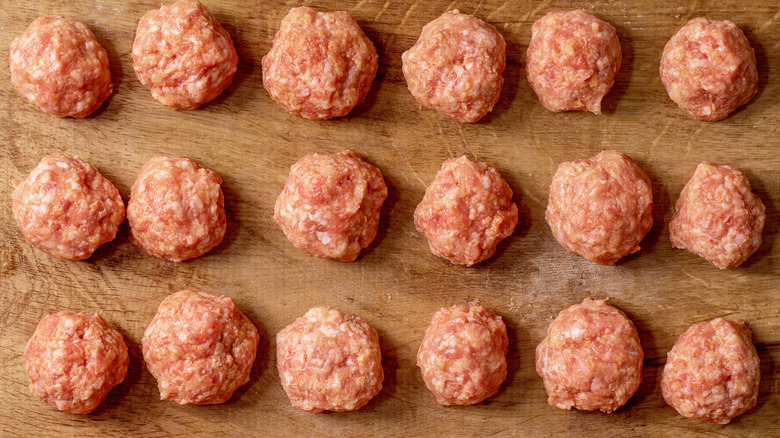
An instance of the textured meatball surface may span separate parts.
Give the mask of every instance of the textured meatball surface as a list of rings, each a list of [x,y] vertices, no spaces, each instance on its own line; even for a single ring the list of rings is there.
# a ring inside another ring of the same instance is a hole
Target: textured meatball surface
[[[752,193],[750,183],[738,168],[730,166],[720,166],[705,161],[698,165],[693,176],[683,189],[675,206],[675,213],[669,224],[670,239],[674,247],[688,250],[704,258],[716,267],[723,269],[739,266],[760,247],[762,240],[762,233],[766,218],[766,209],[759,197]]]
[[[759,388],[760,372],[759,358],[751,340],[751,331],[741,319],[717,319],[693,325],[681,335],[668,355],[661,379],[661,388],[664,400],[683,416],[721,425],[727,424],[735,417],[747,411],[756,405]]]
[[[612,87],[621,64],[622,54],[619,39],[613,26],[583,10],[573,11],[551,11],[532,25],[532,35],[526,58],[526,73],[530,84],[543,106],[552,112],[573,111],[589,111],[595,114],[600,114],[602,100]]]
[[[24,351],[25,366],[30,382],[30,389],[33,395],[39,398],[58,410],[69,413],[84,414],[91,412],[102,403],[111,389],[123,381],[127,373],[129,362],[128,350],[123,338],[120,334],[109,326],[103,318],[96,314],[81,313],[68,310],[45,316],[38,324]]]
[[[536,348],[536,370],[544,382],[549,404],[563,409],[598,410],[609,413],[624,405],[637,390],[642,378],[643,352],[636,328],[624,313],[603,301],[586,298],[583,302],[563,310],[549,326],[547,336]]]
[[[176,262],[201,256],[219,244],[226,233],[226,217],[224,207],[224,197],[221,188],[222,178],[215,172],[201,166],[186,157],[157,156],[153,158],[143,166],[132,188],[127,210],[127,216],[130,227],[130,241],[149,254]]]
[[[676,33],[666,44],[660,61],[660,76],[670,98],[682,109],[697,119],[708,121],[717,121],[725,118],[737,108],[749,102],[758,92],[758,77],[755,53],[749,42],[739,27],[731,21],[711,21],[699,16],[691,20]]]
[[[26,179],[17,183],[12,195],[12,210],[25,239],[38,249],[57,257],[70,260],[78,260],[90,257],[99,246],[114,239],[118,229],[125,216],[124,204],[115,186],[90,165],[77,157],[70,158],[52,155],[43,158]]]
[[[499,98],[504,81],[502,74],[506,65],[506,44],[502,35],[491,25],[476,17],[460,13],[457,9],[445,13],[424,26],[418,41],[402,55],[402,69],[408,88],[415,99],[423,105],[460,122],[477,122],[492,110]]]
[[[113,90],[107,52],[99,43],[91,32],[84,24],[58,15],[40,17],[33,21],[24,33],[11,43],[9,55],[10,78],[13,87],[39,111],[60,117],[85,117],[99,108]]]
[[[357,153],[348,150],[331,155],[313,154],[305,156],[292,166],[283,190],[275,202],[274,219],[294,246],[307,254],[322,258],[344,261],[354,261],[362,249],[368,246],[376,236],[381,208],[388,194],[387,188],[380,170],[368,163]]]
[[[360,318],[344,314],[336,309],[320,307],[312,309],[277,334],[277,367],[282,385],[294,407],[310,412],[335,411],[352,411],[361,408],[380,392],[384,377],[379,339],[375,330]]]
[[[237,307],[230,297],[189,290],[183,290],[170,295],[162,301],[154,318],[145,331],[142,339],[144,360],[149,371],[157,380],[161,400],[171,400],[181,404],[220,404],[228,400],[236,389],[248,382],[252,366],[256,356],[259,335],[255,326]]]
[[[492,164],[481,162],[475,162],[465,156],[446,160],[432,182],[426,189],[423,199],[415,209],[414,220],[416,228],[428,241],[431,252],[436,255],[448,259],[451,263],[470,266],[489,258],[495,253],[498,243],[512,234],[518,221],[518,209],[516,204],[512,202],[513,192]]]
[[[478,403],[497,393],[507,374],[507,365],[508,339],[505,325],[502,318],[483,306],[454,306],[447,308],[443,308],[434,314],[417,354],[417,364],[421,371],[424,382],[440,405],[470,405]]]
[[[378,57],[374,45],[366,36],[351,14],[347,11],[319,12],[307,7],[292,8],[282,20],[270,51],[262,60],[263,76],[263,85],[273,100],[291,114],[308,119],[320,120],[343,116],[348,113],[366,97],[378,69]]]
[[[238,66],[238,56],[230,36],[205,6],[197,0],[179,0],[174,3],[146,13],[139,21],[132,49],[133,69],[140,82],[151,90],[152,96],[165,106],[177,109],[193,109],[219,96],[231,83]]]
[[[640,249],[639,243],[653,225],[652,208],[653,204],[650,180],[638,165],[629,157],[617,151],[603,151],[594,157],[560,164],[552,180],[545,217],[556,239],[566,251],[577,253],[590,261],[605,265],[613,264],[621,258]]]

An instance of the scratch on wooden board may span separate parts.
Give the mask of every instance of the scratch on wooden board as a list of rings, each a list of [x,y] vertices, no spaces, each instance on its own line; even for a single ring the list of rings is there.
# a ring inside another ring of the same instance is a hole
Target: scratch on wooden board
[[[476,161],[479,161],[479,157],[478,154],[471,150],[467,141],[465,134],[461,125],[462,124],[458,124],[458,130],[462,145],[463,149],[471,155],[473,156]]]
[[[448,11],[455,9],[453,8],[456,4],[458,1],[459,0],[455,0],[448,4],[448,5],[445,10],[445,12]]]
[[[538,197],[533,195],[531,191],[526,189],[522,189],[523,194],[524,198],[529,199],[538,205],[543,205],[543,200]]]
[[[480,0],[480,1],[477,5],[473,11],[471,15],[477,16],[476,15],[477,13],[479,9],[480,9],[484,2],[484,0]]]
[[[353,11],[359,9],[366,4],[368,0],[361,0],[359,3],[352,8],[350,9]]]
[[[541,10],[548,7],[550,3],[550,0],[546,0],[540,4],[534,9],[530,12],[524,16],[522,17],[520,21],[526,21],[531,17]]]
[[[548,158],[546,160],[550,162],[550,173],[551,177],[555,173],[555,169],[557,169],[557,167],[551,156],[545,154],[544,158]],[[540,142],[536,140],[536,145],[539,146]],[[536,137],[535,135],[534,138]]]
[[[374,22],[377,22],[379,19],[388,8],[390,6],[390,2],[391,1],[387,0],[384,4],[382,8],[379,12],[374,18]]]
[[[651,143],[649,161],[652,162],[654,158],[656,147],[660,140],[666,133],[669,127],[672,123],[670,119],[661,131],[655,138]]]
[[[407,10],[404,16],[400,22],[393,30],[392,34],[393,36],[398,35],[398,30],[404,27],[407,20],[417,5],[419,1],[420,0],[416,0]]]
[[[691,135],[686,145],[686,152],[690,152],[692,143],[698,136],[701,132],[707,125],[702,125]]]
[[[390,144],[403,159],[411,172],[414,176],[420,183],[423,188],[428,187],[415,171],[410,161],[405,154],[396,147],[394,143]],[[409,179],[405,173],[404,176],[408,181]]]
[[[365,279],[364,264],[360,263],[361,280],[360,281],[360,304],[363,305],[365,304],[364,296],[365,290],[364,277]]]
[[[492,21],[494,16],[499,15],[507,5],[509,3],[505,2],[495,9],[486,17],[486,21]]]
[[[758,28],[756,32],[757,33],[763,32],[766,28],[775,23],[775,22],[779,17],[780,19],[780,11],[778,11],[775,15],[765,22],[761,24]]]
[[[706,288],[710,288],[710,283],[703,279],[695,276],[686,271],[682,272],[688,277],[695,281],[699,284]]]

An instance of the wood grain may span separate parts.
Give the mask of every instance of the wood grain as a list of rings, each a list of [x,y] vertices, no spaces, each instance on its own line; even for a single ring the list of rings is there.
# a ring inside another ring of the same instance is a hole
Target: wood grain
[[[777,235],[780,224],[780,139],[780,10],[777,3],[757,0],[637,1],[338,1],[204,1],[233,37],[241,60],[234,83],[220,98],[194,111],[173,111],[159,105],[133,75],[130,53],[137,20],[160,1],[89,0],[80,2],[3,0],[0,10],[0,48],[4,49],[39,15],[60,13],[85,22],[108,51],[116,91],[104,107],[84,120],[57,119],[37,112],[12,90],[5,61],[0,69],[0,381],[0,436],[119,436],[226,435],[343,436],[552,435],[651,436],[688,435],[770,436],[780,430],[780,248]],[[178,264],[152,258],[128,242],[126,223],[115,240],[86,261],[72,263],[50,257],[25,243],[10,212],[11,180],[24,178],[45,154],[80,155],[115,183],[125,199],[141,165],[156,154],[183,154],[223,175],[229,230],[223,243],[204,257]],[[195,407],[160,401],[156,383],[144,366],[139,345],[143,332],[165,295],[186,288],[231,295],[263,336],[251,380],[224,406]],[[321,9],[347,9],[355,16],[380,53],[379,73],[367,99],[345,118],[318,123],[292,117],[271,101],[262,87],[260,63],[285,12],[302,3]],[[643,385],[627,405],[611,415],[561,410],[548,406],[542,383],[534,369],[534,350],[556,312],[587,297],[607,297],[635,321],[646,355]],[[305,153],[339,151],[354,149],[383,171],[390,190],[376,241],[352,264],[313,259],[292,247],[272,220],[273,204],[293,163]],[[635,158],[653,181],[655,223],[639,252],[608,268],[564,252],[543,220],[549,184],[558,162],[591,156],[608,147],[620,150]],[[290,407],[275,370],[274,334],[315,305],[329,305],[364,318],[380,333],[386,376],[384,390],[361,411],[345,414],[308,414]],[[507,40],[506,84],[494,111],[477,124],[460,124],[419,106],[405,88],[399,55],[413,44],[424,24],[454,7],[492,22]],[[131,356],[129,376],[94,413],[83,417],[58,412],[29,395],[22,351],[40,317],[65,308],[98,312],[127,338]],[[683,418],[663,402],[658,384],[666,353],[690,324],[724,316],[745,318],[753,331],[763,370],[758,406],[723,428]],[[518,228],[490,260],[468,269],[432,256],[411,222],[413,210],[444,159],[462,154],[495,164],[515,191],[522,217]],[[543,110],[525,79],[524,62],[532,22],[550,10],[585,8],[617,27],[624,55],[622,68],[600,116],[583,113],[554,114]],[[723,122],[709,123],[692,120],[669,100],[658,78],[658,62],[665,42],[685,21],[697,16],[736,21],[756,49],[760,79],[759,96]],[[440,408],[425,388],[415,364],[416,351],[432,315],[440,306],[472,302],[486,305],[505,318],[510,336],[509,375],[499,394],[476,407]],[[671,248],[667,225],[680,190],[703,159],[742,167],[768,209],[763,245],[741,268],[719,271],[695,255]]]

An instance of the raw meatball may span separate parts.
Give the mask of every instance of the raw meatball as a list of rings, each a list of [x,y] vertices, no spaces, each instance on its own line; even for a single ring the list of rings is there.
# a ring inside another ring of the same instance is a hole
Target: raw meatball
[[[583,10],[550,12],[533,24],[531,41],[527,51],[526,71],[529,82],[542,104],[547,110],[555,112],[570,111],[589,111],[595,114],[601,114],[601,101],[612,87],[621,64],[622,56],[619,40],[614,27]]]
[[[360,318],[346,315],[335,309],[319,307],[312,309],[277,334],[277,366],[282,385],[293,406],[305,411],[315,412],[330,411],[352,411],[361,408],[382,389],[383,373],[378,335],[374,329]]]
[[[562,311],[550,325],[547,336],[536,348],[536,370],[543,380],[550,405],[563,409],[598,410],[609,414],[626,403],[638,388],[642,377],[643,352],[636,328],[623,312],[609,305],[603,300],[593,300],[586,298],[582,304],[574,305]]]
[[[492,25],[468,14],[462,14],[456,9],[443,14],[423,27],[420,37],[413,47],[402,54],[402,70],[411,94],[423,105],[460,122],[476,122],[492,110],[498,100],[504,81],[502,75],[506,65],[505,40]]]
[[[717,121],[725,118],[738,107],[747,103],[756,95],[758,88],[758,78],[755,54],[743,32],[732,21],[712,21],[699,17],[690,21],[669,40],[664,49],[660,64],[660,76],[670,98],[682,109],[698,119],[708,121]]]
[[[39,111],[59,117],[71,117],[82,118],[94,112],[113,91],[107,53],[85,25],[58,15],[40,17],[33,21],[24,33],[11,43],[9,56],[10,76],[11,82],[18,92],[24,97]]]
[[[664,400],[683,416],[721,425],[727,424],[735,417],[747,411],[756,405],[759,387],[760,373],[759,358],[751,340],[751,331],[741,319],[717,319],[693,325],[680,337],[668,355],[661,379],[661,387]]]
[[[593,158],[560,163],[551,183],[548,205],[545,216],[554,236],[565,250],[579,254],[590,261],[605,265],[611,265],[624,256],[640,249],[639,243],[652,226],[652,192],[649,178],[631,158],[618,151],[603,151]]]
[[[303,157],[293,165],[283,190],[275,202],[274,219],[295,247],[308,254],[322,258],[344,261],[354,261],[362,249],[368,246],[376,236],[381,207],[388,194],[381,172],[356,153],[348,150],[332,155],[311,154]]]
[[[24,351],[25,365],[30,382],[30,389],[33,395],[39,398],[58,410],[69,413],[84,414],[91,412],[104,400],[111,389],[123,381],[127,373],[129,362],[128,350],[123,337],[109,326],[103,318],[96,314],[78,313],[70,310],[45,316],[39,323]]]
[[[479,306],[454,306],[449,308],[443,308],[434,315],[431,323],[426,332],[417,356],[417,364],[420,368],[426,385],[440,405],[470,405],[478,403],[498,392],[500,386],[506,377],[507,371],[506,355],[508,350],[508,340],[505,325],[501,318],[485,307]]]
[[[165,106],[177,109],[193,109],[217,97],[230,85],[237,69],[238,57],[230,36],[210,12],[197,0],[180,0],[172,4],[146,13],[139,22],[132,50],[133,68],[141,83],[151,89],[152,96]]]
[[[372,43],[366,36],[350,13],[345,11],[329,12],[319,12],[307,7],[292,8],[282,20],[270,51],[262,60],[263,84],[273,100],[291,114],[308,119],[320,120],[343,116],[348,113],[366,97],[378,69],[378,56]]]
[[[707,162],[702,162],[698,166],[693,176],[683,189],[675,207],[675,213],[669,224],[670,239],[674,247],[688,250],[704,258],[720,269],[735,267],[742,263],[761,246],[762,232],[766,218],[765,207],[759,197],[752,193],[750,183],[738,168],[730,166],[720,166]]]
[[[248,382],[251,369],[255,359],[259,337],[256,327],[237,307],[230,297],[220,296],[189,290],[183,290],[170,295],[163,300],[153,320],[146,330],[142,339],[144,360],[150,373],[157,379],[161,400],[171,400],[181,404],[193,404],[197,405],[225,403],[236,389]]]
[[[417,231],[423,234],[428,241],[432,254],[448,259],[451,263],[470,266],[487,259],[493,255],[499,242],[512,234],[518,220],[518,208],[512,201],[513,192],[492,164],[471,161],[466,155],[458,158],[446,160],[430,185],[426,190],[423,199],[415,209],[414,220]]]
[[[70,260],[87,259],[101,245],[114,239],[118,229],[125,216],[124,204],[115,186],[90,165],[77,157],[71,158],[53,155],[45,157],[24,181],[17,182],[12,197],[13,213],[26,240],[39,249],[54,256]]]
[[[159,156],[153,158],[143,166],[131,190],[131,197],[128,203],[127,216],[130,227],[130,240],[149,254],[176,262],[201,256],[220,243],[226,231],[226,219],[224,207],[224,197],[221,188],[222,179],[216,172],[200,166],[187,158]]]

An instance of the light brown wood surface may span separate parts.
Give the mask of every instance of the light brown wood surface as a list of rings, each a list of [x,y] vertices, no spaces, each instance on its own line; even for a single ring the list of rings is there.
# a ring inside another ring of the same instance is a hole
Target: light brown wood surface
[[[271,101],[261,84],[261,58],[269,49],[282,16],[302,2],[213,0],[204,1],[232,36],[241,60],[234,82],[221,97],[195,111],[172,111],[158,104],[134,76],[130,54],[137,20],[159,1],[1,1],[0,53],[38,16],[59,13],[86,23],[108,51],[115,91],[103,107],[85,120],[59,119],[37,112],[10,87],[7,61],[0,62],[0,433],[4,436],[413,436],[488,435],[511,436],[683,436],[694,432],[708,435],[767,436],[780,434],[780,214],[780,3],[756,0],[682,1],[342,1],[303,2],[320,10],[350,10],[378,50],[380,67],[367,99],[343,119],[319,122],[295,118]],[[202,258],[176,264],[149,256],[128,242],[126,222],[115,239],[85,261],[69,262],[48,256],[25,243],[11,213],[11,180],[24,178],[45,154],[79,155],[113,181],[126,201],[140,166],[156,154],[182,154],[222,174],[229,228],[223,243]],[[143,364],[140,341],[162,298],[185,288],[230,295],[257,326],[262,336],[251,380],[224,405],[192,407],[160,400],[155,381]],[[611,415],[562,410],[548,406],[543,385],[534,368],[534,350],[557,312],[588,297],[606,297],[633,318],[646,353],[643,384],[628,404]],[[291,166],[303,154],[347,149],[357,151],[382,170],[389,188],[376,240],[353,264],[321,260],[296,251],[272,220],[273,205]],[[544,219],[549,184],[558,162],[591,156],[610,147],[631,155],[653,180],[655,224],[642,243],[642,250],[608,268],[565,252],[555,241]],[[312,306],[329,305],[366,319],[380,334],[386,376],[382,392],[359,412],[312,414],[292,409],[275,372],[275,334]],[[424,24],[455,7],[493,23],[507,40],[506,83],[495,110],[477,124],[459,124],[419,105],[408,92],[401,71],[401,54],[415,42]],[[724,428],[683,418],[663,402],[658,383],[668,350],[688,325],[717,317],[740,317],[749,322],[761,361],[762,378],[757,406]],[[128,376],[93,414],[80,416],[58,412],[29,394],[22,351],[41,316],[64,309],[98,312],[127,338],[131,358]],[[413,225],[413,211],[443,160],[463,154],[495,164],[514,190],[521,223],[490,260],[467,269],[434,257]],[[585,113],[552,114],[543,109],[526,81],[524,63],[532,23],[551,9],[588,9],[618,28],[624,62],[601,116]],[[685,21],[697,16],[735,21],[745,32],[756,52],[760,78],[759,96],[724,121],[709,123],[693,120],[669,100],[658,78],[658,62],[665,42]],[[441,307],[459,303],[481,303],[504,317],[510,334],[509,374],[499,393],[475,407],[439,408],[415,366],[416,351],[432,314]],[[702,160],[740,166],[768,209],[762,247],[740,268],[720,271],[695,255],[670,247],[668,225],[679,192]]]

